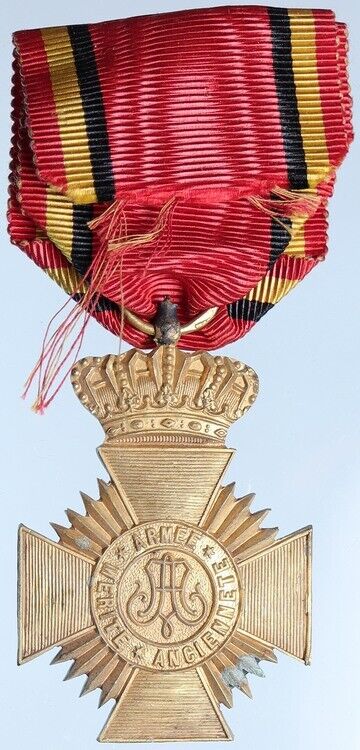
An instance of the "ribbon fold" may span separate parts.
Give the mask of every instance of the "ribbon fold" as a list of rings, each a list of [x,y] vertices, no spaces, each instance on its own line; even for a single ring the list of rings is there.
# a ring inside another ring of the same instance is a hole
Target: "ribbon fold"
[[[336,171],[352,142],[351,105],[346,66],[346,30],[331,11],[232,6],[179,12],[94,24],[17,32],[14,37],[13,135],[8,228],[13,241],[82,306],[84,315],[95,317],[103,325],[136,346],[150,346],[150,341],[120,317],[121,304],[149,320],[155,313],[157,302],[168,294],[178,305],[182,322],[211,306],[219,306],[219,313],[207,328],[184,336],[181,343],[184,348],[214,349],[242,336],[326,255],[327,201],[332,192]],[[112,237],[108,234],[115,207],[121,207]]]

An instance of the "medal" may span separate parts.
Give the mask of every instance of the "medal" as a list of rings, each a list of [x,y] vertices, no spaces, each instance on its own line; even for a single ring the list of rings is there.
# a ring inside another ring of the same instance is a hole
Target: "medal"
[[[232,739],[220,706],[231,707],[234,687],[249,696],[278,649],[309,665],[311,646],[311,526],[277,540],[278,529],[263,526],[267,510],[254,511],[252,494],[241,497],[223,478],[235,451],[225,446],[228,428],[254,404],[259,380],[251,367],[222,354],[208,353],[241,337],[325,257],[327,204],[337,170],[351,143],[350,98],[346,72],[346,31],[331,12],[231,6],[78,26],[18,32],[15,36],[12,167],[9,208],[10,237],[68,293],[70,302],[49,321],[38,361],[26,384],[26,392],[38,381],[34,410],[44,413],[70,372],[73,388],[84,407],[100,421],[106,435],[98,454],[109,475],[109,483],[99,480],[99,498],[83,495],[84,512],[67,511],[69,526],[54,525],[58,543],[22,526],[19,532],[19,664],[56,646],[60,648],[52,662],[72,661],[67,677],[87,675],[81,694],[100,689],[100,703],[116,700],[99,740],[105,742]],[[91,317],[136,348],[103,357],[78,357]]]
[[[234,453],[223,445],[228,427],[250,407],[257,393],[258,381],[253,369],[225,357],[211,357],[208,353],[186,354],[173,346],[162,346],[148,354],[133,349],[123,355],[81,359],[72,373],[73,388],[85,407],[100,420],[107,436],[98,453],[111,478],[109,485],[99,480],[99,500],[83,495],[84,515],[68,510],[69,528],[53,524],[61,542],[55,543],[22,526],[20,530],[20,663],[56,645],[63,646],[53,662],[74,660],[67,677],[88,674],[82,693],[101,688],[101,703],[115,697],[116,704],[99,739],[110,742],[157,740],[218,740],[232,737],[218,706],[231,706],[234,686],[251,697],[247,676],[264,675],[259,660],[276,661],[274,646],[308,663],[310,656],[311,580],[311,528],[303,529],[275,542],[278,529],[261,527],[268,510],[251,512],[252,495],[236,498],[233,484],[222,486],[222,478]]]

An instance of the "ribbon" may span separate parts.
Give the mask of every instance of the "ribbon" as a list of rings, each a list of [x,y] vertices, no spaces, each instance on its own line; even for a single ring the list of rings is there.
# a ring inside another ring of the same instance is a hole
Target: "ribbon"
[[[327,202],[332,192],[336,171],[352,142],[351,105],[346,67],[346,30],[331,11],[234,6],[178,12],[102,23],[18,32],[14,36],[13,133],[9,210],[9,229],[12,242],[17,245],[81,304],[87,297],[87,312],[110,330],[136,346],[151,346],[151,341],[121,318],[120,304],[150,321],[158,301],[168,294],[178,305],[181,322],[212,306],[220,307],[217,316],[205,329],[184,336],[181,342],[183,348],[215,349],[242,336],[326,256]],[[112,236],[109,232],[109,216],[122,214]],[[92,278],[100,256],[102,273]]]

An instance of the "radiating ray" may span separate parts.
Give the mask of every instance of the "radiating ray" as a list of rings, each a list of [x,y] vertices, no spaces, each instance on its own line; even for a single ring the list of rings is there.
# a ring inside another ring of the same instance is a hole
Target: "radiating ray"
[[[236,555],[243,544],[244,544],[258,532],[261,523],[269,513],[269,509],[264,509],[248,515],[248,517],[239,527],[237,535],[230,544],[226,543],[227,549],[234,555]]]
[[[213,694],[216,701],[220,704],[222,704],[229,708],[231,708],[233,704],[232,690],[225,685],[217,668],[210,661],[196,668],[202,679],[206,679],[209,687]]]
[[[113,484],[108,484],[102,480],[98,480],[100,496],[99,500],[94,500],[85,493],[81,493],[86,512],[86,516],[68,508],[66,512],[72,527],[68,528],[54,523],[52,525],[59,537],[62,544],[67,547],[82,553],[92,560],[97,560],[109,545],[113,541],[125,531],[134,526],[135,520],[132,516],[132,510],[129,504],[125,502]]]
[[[107,508],[122,531],[129,529],[138,523],[138,519],[132,506],[122,498],[118,491],[112,483],[106,483],[104,480],[98,479],[100,498],[106,508]]]
[[[110,544],[111,538],[93,518],[89,516],[84,516],[72,510],[68,509],[66,513],[72,526],[89,539],[96,544],[103,550]]]
[[[233,660],[233,658],[229,659],[222,651],[214,656],[212,658],[208,663],[213,672],[218,674],[217,679],[221,681],[227,689],[231,691],[224,678],[227,673],[232,673],[236,672],[236,664],[238,659]],[[243,674],[236,683],[236,687],[249,697],[252,698],[251,690],[246,678]]]
[[[246,559],[255,553],[271,545],[278,532],[278,528],[261,529],[260,525],[268,513],[268,508],[251,514],[250,507],[255,495],[251,493],[239,499],[235,498],[233,492],[234,484],[230,484],[218,493],[210,507],[206,509],[205,513],[200,525],[204,530],[215,535],[219,542],[224,545],[238,562]]]
[[[97,668],[97,667],[104,657],[109,654],[110,651],[108,646],[100,639],[100,643],[95,643],[89,651],[76,659],[74,663],[70,668],[67,674],[65,675],[64,680],[66,680],[85,674],[89,674],[92,670]]]
[[[227,515],[227,513],[233,508],[234,498],[233,491],[235,486],[234,482],[221,489],[215,497],[212,503],[207,507],[199,525],[203,529],[208,531],[217,518],[221,519],[223,514]],[[215,527],[212,531],[216,530],[216,523]]]
[[[251,699],[252,699],[252,692],[249,684],[247,678],[244,678],[240,685],[239,684],[239,689],[248,697]]]
[[[231,541],[233,537],[235,537],[239,528],[249,516],[249,508],[255,496],[253,492],[239,499],[234,498],[233,507],[219,527],[216,533],[217,538],[224,543],[228,540]]]
[[[62,646],[60,650],[53,659],[51,663],[54,664],[64,662],[68,660],[73,660],[87,651],[95,643],[101,641],[95,626],[92,626],[70,637]]]
[[[123,660],[124,659],[119,658],[118,663],[108,679],[106,679],[102,687],[102,694],[98,705],[101,706],[109,700],[113,698],[118,699],[132,680],[137,672],[139,670]]]
[[[232,654],[231,657],[224,653],[224,649],[220,649],[222,650],[213,655],[212,660],[215,665],[221,673],[226,667],[231,667],[235,664],[236,660]]]
[[[235,661],[242,656],[250,654],[250,652],[245,644],[241,644],[233,635],[226,643],[226,649],[225,646],[222,650],[224,654],[230,658],[229,653],[233,654]]]
[[[97,688],[101,688],[105,682],[109,679],[111,675],[118,665],[119,659],[118,655],[110,653],[106,655],[97,667],[92,669],[81,691],[81,697]]]
[[[258,530],[252,537],[238,547],[234,554],[236,563],[239,563],[267,548],[271,546],[275,539],[279,531],[278,526],[273,528],[267,528]]]
[[[136,669],[127,663],[107,646],[99,635],[96,627],[91,627],[67,640],[53,660],[53,664],[60,663],[70,660],[74,662],[63,679],[67,680],[87,673],[87,679],[81,691],[82,696],[97,688],[102,689],[101,705],[111,698],[117,699],[124,690]]]
[[[231,688],[236,687],[251,699],[253,697],[247,678],[247,673],[250,672],[263,677],[262,672],[257,663],[262,659],[274,662],[278,661],[272,650],[268,645],[237,629],[220,650],[202,667],[215,699],[230,708],[232,704],[232,695]]]
[[[80,492],[87,514],[95,520],[108,536],[110,540],[112,540],[121,534],[124,528],[120,526],[102,501],[92,499],[86,493]]]
[[[263,642],[251,637],[249,634],[243,632],[242,630],[238,629],[233,634],[228,642],[229,647],[234,647],[239,649],[239,656],[243,654],[252,655],[262,660],[270,661],[275,663],[277,662],[277,658],[274,653],[272,648],[269,647]]]
[[[228,644],[228,643],[221,649],[221,654],[229,660],[232,664],[232,665],[236,665],[236,664],[238,660],[241,655],[241,653],[237,653],[236,649],[231,648]]]
[[[101,554],[101,547],[100,547],[78,531],[72,527],[68,528],[52,522],[51,525],[58,535],[61,543],[63,546],[81,553],[92,561],[96,561]]]
[[[253,492],[237,500],[234,496],[234,484],[221,489],[205,513],[200,525],[205,530],[215,536],[238,562],[244,560],[262,550],[271,547],[278,530],[277,528],[261,529],[260,525],[269,511],[265,509],[251,513],[250,507],[254,497]],[[216,700],[231,706],[231,687],[238,687],[247,697],[252,697],[250,687],[246,677],[248,671],[261,675],[261,669],[256,666],[261,659],[276,661],[272,648],[267,644],[237,629],[230,637],[221,649],[202,668]]]

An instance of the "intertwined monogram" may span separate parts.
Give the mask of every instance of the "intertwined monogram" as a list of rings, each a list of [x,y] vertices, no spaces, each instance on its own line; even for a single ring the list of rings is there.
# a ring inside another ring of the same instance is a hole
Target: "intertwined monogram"
[[[177,620],[184,625],[193,626],[201,622],[208,613],[208,605],[204,596],[199,590],[199,582],[193,584],[191,589],[189,583],[190,567],[184,559],[176,559],[169,553],[164,553],[161,557],[149,559],[143,570],[147,577],[147,592],[138,580],[135,589],[129,598],[126,607],[128,618],[136,625],[142,625],[152,623],[159,617],[161,621],[161,633],[164,639],[169,640],[172,636],[174,631],[173,620]]]

